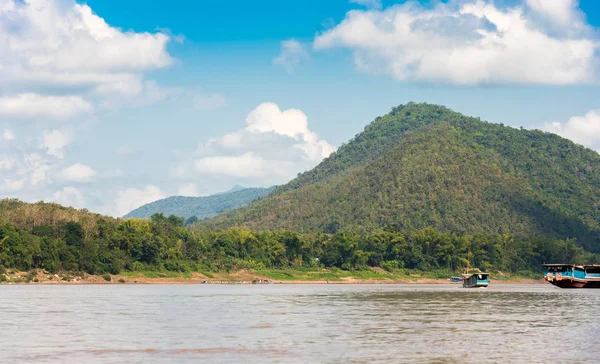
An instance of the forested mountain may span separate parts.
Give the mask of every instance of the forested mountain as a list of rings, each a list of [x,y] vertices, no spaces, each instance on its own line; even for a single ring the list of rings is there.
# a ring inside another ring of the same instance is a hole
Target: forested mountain
[[[537,235],[562,238],[573,237],[586,248],[596,252],[600,251],[600,155],[557,135],[536,130],[516,129],[471,118],[438,105],[410,103],[393,108],[390,113],[373,121],[365,130],[312,170],[302,174],[270,195],[243,208],[231,211],[207,222],[210,227],[244,226],[260,229],[289,229],[302,232],[371,231],[384,227],[401,230],[431,227],[452,233]]]
[[[272,192],[275,187],[267,188],[245,188],[237,185],[227,192],[204,197],[191,197],[175,196],[153,202],[142,206],[125,215],[124,218],[147,218],[157,213],[162,213],[166,215],[174,215],[186,219],[194,216],[199,219],[215,216],[224,211],[247,205],[251,202]]]

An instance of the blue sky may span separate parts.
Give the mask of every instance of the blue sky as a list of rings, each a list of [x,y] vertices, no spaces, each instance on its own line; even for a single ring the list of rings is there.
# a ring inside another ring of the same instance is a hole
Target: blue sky
[[[152,200],[172,195],[205,195],[226,190],[235,184],[262,186],[283,183],[314,165],[393,106],[411,101],[433,102],[488,121],[555,132],[595,150],[600,150],[599,60],[600,3],[592,0],[423,1],[419,2],[362,0],[218,1],[140,1],[9,0],[0,6],[0,48],[7,57],[0,61],[0,71],[6,75],[0,82],[0,197],[53,201],[117,216]]]

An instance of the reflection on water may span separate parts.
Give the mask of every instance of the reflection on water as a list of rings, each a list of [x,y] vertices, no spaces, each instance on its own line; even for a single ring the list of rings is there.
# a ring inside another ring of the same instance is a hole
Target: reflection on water
[[[600,290],[562,290],[550,285],[495,285],[485,289],[463,289],[455,285],[290,285],[222,286],[212,285],[32,286],[0,286],[0,362],[61,363],[135,363],[162,362],[185,363],[205,362],[354,363],[427,362],[434,363],[521,362],[600,362]]]

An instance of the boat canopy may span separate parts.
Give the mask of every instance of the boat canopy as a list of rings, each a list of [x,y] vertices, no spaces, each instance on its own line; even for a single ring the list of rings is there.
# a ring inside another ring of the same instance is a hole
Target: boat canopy
[[[549,268],[556,267],[574,267],[582,269],[589,268],[600,268],[600,264],[586,264],[582,265],[568,264],[543,264],[540,266]]]

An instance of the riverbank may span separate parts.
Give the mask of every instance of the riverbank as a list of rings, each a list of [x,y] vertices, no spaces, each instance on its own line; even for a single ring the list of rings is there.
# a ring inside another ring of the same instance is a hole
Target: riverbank
[[[345,271],[337,269],[319,269],[241,270],[233,272],[157,272],[153,271],[143,272],[125,272],[115,275],[97,275],[65,273],[52,273],[42,270],[38,270],[27,272],[6,272],[0,275],[0,284],[251,284],[256,282],[278,284],[440,284],[457,283],[450,281],[449,277],[440,277],[438,272],[437,277],[432,273],[416,271],[405,271],[389,272],[376,268],[357,271]],[[507,275],[499,272],[491,274],[492,283],[505,283],[536,284],[543,283],[543,279],[533,279],[515,275]]]

